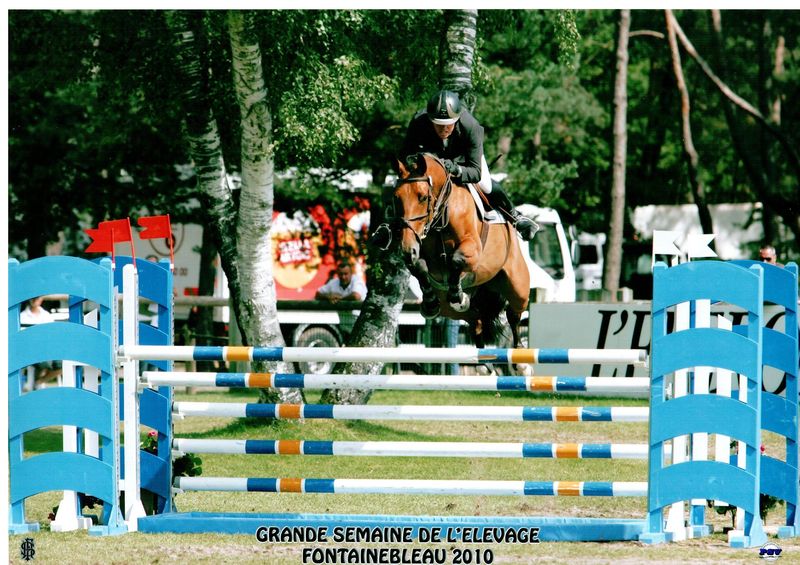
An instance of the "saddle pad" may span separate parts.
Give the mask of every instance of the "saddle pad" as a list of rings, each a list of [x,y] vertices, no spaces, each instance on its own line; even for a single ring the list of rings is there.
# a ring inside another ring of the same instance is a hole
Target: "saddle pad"
[[[502,215],[494,210],[486,210],[483,200],[474,184],[470,183],[467,183],[467,187],[476,205],[479,216],[485,222],[492,224],[504,224],[506,222]]]

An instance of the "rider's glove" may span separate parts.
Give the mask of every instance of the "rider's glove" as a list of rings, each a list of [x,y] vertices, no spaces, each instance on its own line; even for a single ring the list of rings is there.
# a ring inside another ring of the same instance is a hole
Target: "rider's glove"
[[[446,171],[452,175],[457,176],[461,176],[461,168],[459,165],[448,159],[446,159],[443,161]]]

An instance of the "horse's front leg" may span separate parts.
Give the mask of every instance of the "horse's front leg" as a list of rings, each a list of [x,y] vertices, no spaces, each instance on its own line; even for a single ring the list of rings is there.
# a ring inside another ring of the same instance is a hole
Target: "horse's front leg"
[[[506,315],[512,334],[512,342],[514,348],[520,348],[524,346],[521,339],[520,325],[522,313],[514,308],[510,306],[506,310]],[[517,363],[513,365],[514,374],[530,376],[533,375],[532,366],[529,364],[523,364]]]
[[[475,278],[474,269],[477,263],[479,252],[478,244],[469,239],[465,239],[455,251],[451,260],[451,268],[448,280],[448,288],[447,299],[452,309],[458,312],[464,312],[469,309],[470,303],[469,295],[463,292],[463,286],[471,286]]]
[[[440,302],[437,293],[430,283],[429,276],[429,272],[426,261],[420,258],[417,261],[408,263],[407,267],[412,275],[418,280],[423,295],[420,313],[427,319],[435,318],[440,313]]]

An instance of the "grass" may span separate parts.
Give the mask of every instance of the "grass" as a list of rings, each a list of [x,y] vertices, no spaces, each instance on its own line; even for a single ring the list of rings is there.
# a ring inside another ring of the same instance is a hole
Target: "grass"
[[[484,459],[447,458],[203,455],[203,476],[358,478],[438,478],[445,479],[647,481],[646,461],[616,460]],[[355,441],[428,441],[646,443],[648,424],[610,423],[363,421],[314,420],[270,422],[252,419],[190,418],[175,421],[176,436],[242,439],[309,439]],[[408,496],[370,495],[305,495],[254,493],[193,493],[178,494],[176,501],[179,511],[367,513],[447,515],[509,515],[644,518],[646,500],[637,498]],[[303,544],[261,544],[249,536],[131,534],[104,538],[89,537],[86,532],[50,533],[48,514],[60,501],[61,493],[43,493],[27,500],[27,519],[39,521],[42,531],[28,536],[9,536],[10,562],[20,562],[19,545],[24,537],[32,537],[36,544],[36,563],[155,563],[172,562],[301,564]],[[634,542],[610,543],[549,543],[538,545],[478,546],[494,552],[494,563],[572,562],[603,563],[752,561],[758,554],[758,550],[730,550],[722,533],[707,538],[654,548]],[[585,405],[646,406],[646,400],[532,395],[521,393],[376,391],[369,404],[514,405]],[[61,435],[58,429],[44,429],[25,435],[28,455],[61,449]],[[177,393],[177,400],[241,402],[254,401],[254,392],[240,391],[223,392]],[[789,561],[800,552],[799,541],[777,540]],[[781,453],[780,439],[769,434],[765,439],[768,454]],[[707,512],[707,519],[720,531],[730,521]],[[778,524],[784,515],[780,506],[767,517],[770,524]],[[309,393],[308,402],[317,402],[318,394]]]

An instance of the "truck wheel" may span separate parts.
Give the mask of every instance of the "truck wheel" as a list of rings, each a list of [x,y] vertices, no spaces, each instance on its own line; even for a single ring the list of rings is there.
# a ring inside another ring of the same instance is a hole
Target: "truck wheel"
[[[301,333],[295,343],[295,347],[339,347],[340,344],[336,336],[328,329],[321,327],[313,327],[307,329]],[[299,362],[297,364],[301,373],[320,374],[329,374],[333,370],[334,362]]]

